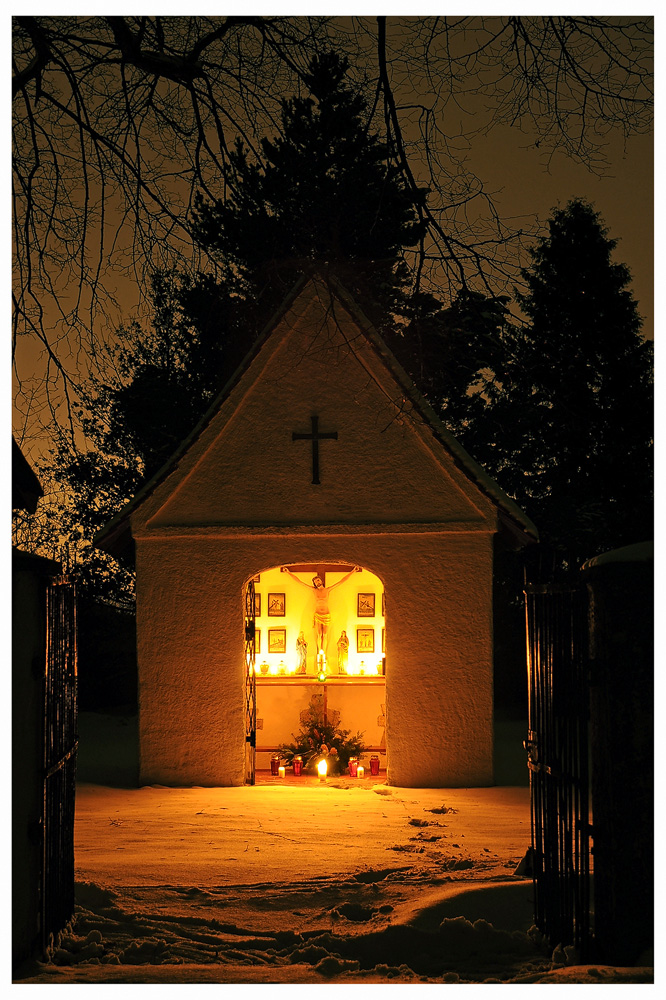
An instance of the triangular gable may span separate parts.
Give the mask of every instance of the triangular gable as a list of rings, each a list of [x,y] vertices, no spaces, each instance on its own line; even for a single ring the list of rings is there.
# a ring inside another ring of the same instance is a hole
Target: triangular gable
[[[110,548],[131,517],[133,529],[150,531],[178,527],[250,527],[256,529],[344,525],[353,530],[363,526],[437,526],[446,530],[495,530],[498,512],[526,541],[537,533],[526,517],[448,433],[372,327],[338,283],[316,278],[302,283],[197,428],[177,454],[95,541]],[[312,441],[292,437],[312,433],[315,415],[320,433],[338,434],[319,442],[320,484],[312,484]]]

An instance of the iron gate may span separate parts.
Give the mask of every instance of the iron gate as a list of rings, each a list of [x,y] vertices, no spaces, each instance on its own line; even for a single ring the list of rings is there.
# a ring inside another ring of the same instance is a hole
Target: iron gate
[[[245,593],[245,749],[245,784],[255,785],[256,733],[256,684],[255,661],[255,593],[254,580],[250,580],[247,585]]]
[[[78,742],[77,709],[77,665],[76,598],[74,584],[62,578],[48,583],[46,595],[46,622],[47,642],[44,687],[43,811],[42,818],[43,849],[42,870],[42,947],[45,952],[56,934],[64,928],[74,914],[74,824],[76,765]]]
[[[526,742],[530,780],[533,873],[535,892],[535,922],[553,946],[558,944],[575,946],[583,962],[591,956],[591,840],[588,747],[589,689],[587,647],[587,594],[583,587],[560,587],[550,585],[530,585],[525,587],[528,667],[528,738]]]

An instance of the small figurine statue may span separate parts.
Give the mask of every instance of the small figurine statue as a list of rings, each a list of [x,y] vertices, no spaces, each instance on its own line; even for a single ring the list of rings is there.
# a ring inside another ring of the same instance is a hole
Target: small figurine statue
[[[347,675],[349,640],[345,630],[343,630],[337,643],[338,653],[338,673],[342,675]]]
[[[296,648],[298,660],[298,664],[296,672],[298,674],[306,674],[307,652],[307,643],[305,639],[304,632],[300,630],[296,644]]]

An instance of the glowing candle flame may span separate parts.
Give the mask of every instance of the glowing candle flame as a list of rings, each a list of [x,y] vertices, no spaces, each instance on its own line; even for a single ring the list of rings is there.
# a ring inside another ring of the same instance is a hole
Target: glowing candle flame
[[[318,764],[318,770],[319,776],[322,781],[326,779],[327,773],[327,761],[323,758]]]

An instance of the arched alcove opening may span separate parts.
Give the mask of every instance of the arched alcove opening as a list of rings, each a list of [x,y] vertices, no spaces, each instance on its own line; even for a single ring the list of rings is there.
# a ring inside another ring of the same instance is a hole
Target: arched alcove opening
[[[386,624],[384,587],[380,578],[369,569],[346,563],[297,563],[267,569],[253,577],[255,598],[256,775],[270,775],[271,759],[284,745],[296,745],[313,711],[337,731],[362,734],[363,752],[360,759],[370,775],[370,757],[378,757],[381,774],[388,764],[385,731]],[[322,590],[329,610],[322,615]],[[286,774],[293,774],[287,757]]]

